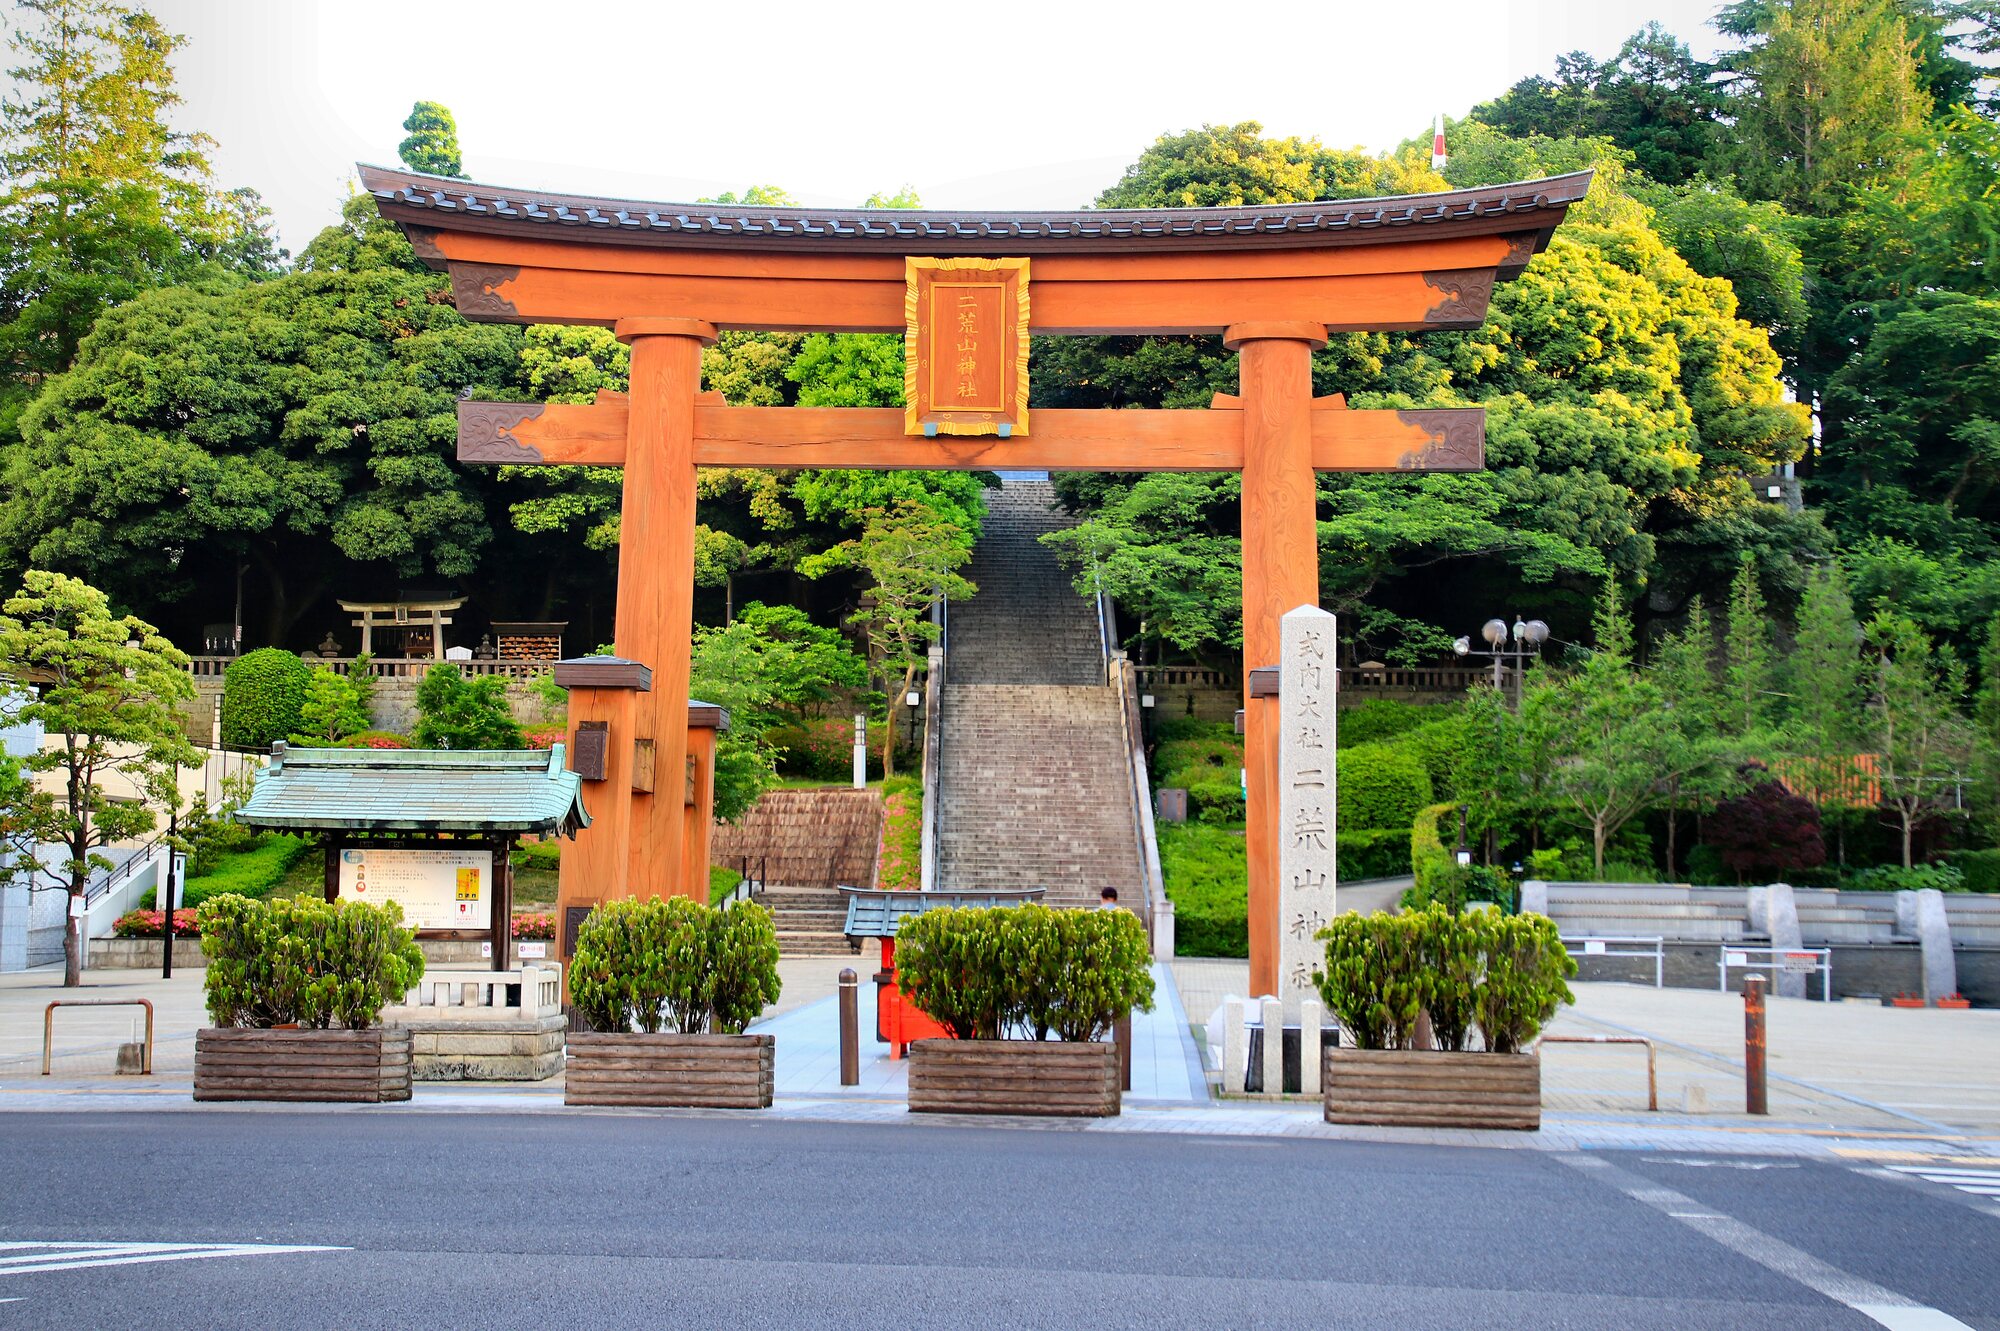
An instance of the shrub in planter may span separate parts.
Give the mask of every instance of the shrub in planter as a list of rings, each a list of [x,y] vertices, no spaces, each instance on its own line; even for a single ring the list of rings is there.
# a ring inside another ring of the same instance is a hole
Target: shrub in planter
[[[311,672],[296,654],[277,648],[261,648],[238,658],[225,668],[221,716],[221,738],[225,745],[263,749],[299,730]]]
[[[741,1033],[780,992],[777,943],[768,911],[756,902],[725,910],[685,898],[616,901],[595,908],[579,929],[568,975],[574,1012],[589,1029],[570,1036],[565,1103],[735,1107],[769,1107],[773,1086],[773,1036]]]
[[[411,1050],[409,1031],[377,1026],[383,1004],[400,1001],[424,972],[423,957],[395,904],[331,903],[305,898],[265,902],[227,894],[206,902],[196,914],[207,964],[205,992],[213,1028],[198,1032],[194,1095],[199,1100],[400,1100],[410,1096]]]
[[[911,1048],[911,1110],[920,1112],[984,1112],[1099,1116],[1119,1112],[1117,1046],[1100,1042],[1132,1009],[1151,1010],[1153,989],[1145,931],[1137,917],[1123,910],[1056,910],[1033,902],[1019,907],[933,910],[904,918],[897,934],[898,985],[916,1006],[951,1031],[954,1039],[917,1041]]]
[[[1325,1112],[1328,1121],[1436,1126],[1538,1127],[1540,1086],[1538,1056],[1520,1052],[1562,1004],[1573,1000],[1566,982],[1575,970],[1552,921],[1539,915],[1505,916],[1491,909],[1452,914],[1434,907],[1399,915],[1341,916],[1318,935],[1327,942],[1326,967],[1314,976],[1322,995],[1348,1034],[1349,1046],[1326,1051]],[[1417,1046],[1418,1016],[1428,1014],[1437,1049]],[[1474,1028],[1480,1033],[1483,1049],[1466,1053]]]

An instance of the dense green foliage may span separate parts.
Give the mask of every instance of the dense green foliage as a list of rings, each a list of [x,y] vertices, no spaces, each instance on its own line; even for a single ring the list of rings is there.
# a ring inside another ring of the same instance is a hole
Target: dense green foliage
[[[417,747],[447,749],[520,749],[526,747],[520,727],[514,718],[503,678],[491,674],[468,678],[457,665],[444,664],[430,667],[416,692],[417,720],[414,736]]]
[[[234,747],[263,749],[303,729],[303,716],[312,674],[298,655],[279,648],[260,648],[234,660],[225,669],[221,716],[221,742]]]
[[[196,914],[207,966],[204,981],[209,1018],[217,1027],[269,1027],[294,1023],[305,1029],[365,1029],[376,1024],[384,1004],[400,1003],[425,972],[424,958],[396,903],[328,902],[307,897],[260,901],[224,894],[205,903]]]
[[[255,900],[264,898],[316,844],[309,838],[270,832],[249,836],[240,848],[217,856],[213,867],[203,872],[191,872],[177,890],[177,907],[195,908],[214,898],[229,894]],[[157,907],[156,892],[151,889],[138,900],[141,909],[153,909]]]
[[[1488,1053],[1518,1053],[1563,1005],[1575,1001],[1566,982],[1577,968],[1559,941],[1554,921],[1540,915],[1508,916],[1486,909],[1457,914],[1436,908],[1394,914],[1340,915],[1318,936],[1326,941],[1326,969],[1315,972],[1315,984],[1356,1047],[1364,1049],[1414,1049],[1419,1017],[1428,1011],[1438,1048],[1463,1051],[1475,1026]]]
[[[750,901],[725,910],[682,897],[614,901],[597,906],[579,929],[569,971],[570,994],[575,1009],[592,1031],[657,1033],[661,1032],[738,1034],[779,996],[778,949],[768,910]]]
[[[39,728],[44,742],[38,752],[0,765],[0,824],[13,851],[11,873],[45,870],[79,903],[94,868],[112,868],[101,847],[136,841],[154,826],[154,809],[178,803],[176,769],[199,761],[183,733],[177,703],[193,695],[187,658],[143,619],[114,615],[104,593],[72,577],[31,569],[18,589],[0,607],[0,676],[27,697],[10,708],[10,723]],[[80,984],[83,957],[82,912],[66,912],[64,985]]]
[[[1030,902],[1019,907],[934,909],[904,917],[897,932],[897,984],[916,1006],[960,1039],[1098,1040],[1132,1010],[1151,1011],[1154,991],[1145,929],[1137,917],[1124,909],[1059,910]]]

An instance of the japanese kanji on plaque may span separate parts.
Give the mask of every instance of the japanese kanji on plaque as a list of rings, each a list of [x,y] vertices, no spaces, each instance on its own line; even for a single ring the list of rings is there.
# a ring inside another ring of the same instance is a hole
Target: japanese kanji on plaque
[[[1028,377],[1029,259],[906,258],[906,433],[929,435],[1027,435]]]

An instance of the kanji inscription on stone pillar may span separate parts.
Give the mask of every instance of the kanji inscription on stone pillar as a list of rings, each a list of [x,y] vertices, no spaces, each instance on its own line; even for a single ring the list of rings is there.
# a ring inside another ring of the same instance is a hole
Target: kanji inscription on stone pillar
[[[1285,613],[1281,619],[1279,781],[1279,992],[1288,1021],[1298,1019],[1301,999],[1314,996],[1312,972],[1323,964],[1324,945],[1314,937],[1334,915],[1336,877],[1335,616],[1309,604]]]

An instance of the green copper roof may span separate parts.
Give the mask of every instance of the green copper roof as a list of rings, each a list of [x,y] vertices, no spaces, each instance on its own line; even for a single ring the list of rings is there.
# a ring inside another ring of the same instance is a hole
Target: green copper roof
[[[563,744],[547,750],[501,751],[394,750],[275,747],[270,767],[258,773],[251,797],[235,816],[249,826],[295,830],[573,833],[590,823],[580,797],[581,778],[565,768]]]

